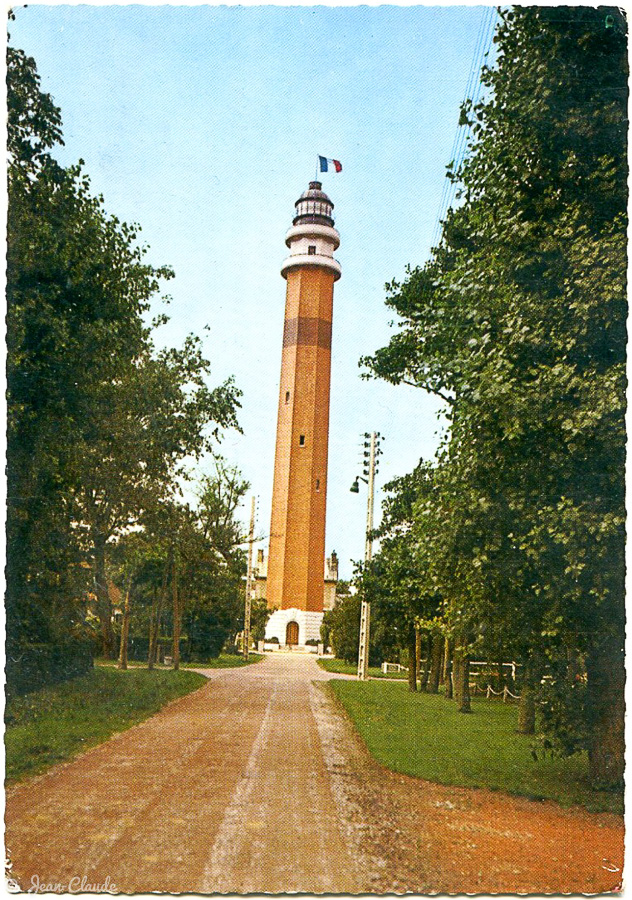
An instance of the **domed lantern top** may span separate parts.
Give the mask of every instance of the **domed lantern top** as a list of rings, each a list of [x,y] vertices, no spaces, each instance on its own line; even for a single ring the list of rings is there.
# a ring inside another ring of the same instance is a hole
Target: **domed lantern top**
[[[296,213],[292,225],[298,225],[312,223],[321,224],[333,227],[334,221],[332,213],[334,205],[327,195],[323,192],[321,182],[311,181],[308,188],[295,203]]]
[[[285,279],[292,270],[318,267],[333,273],[335,281],[341,277],[341,267],[333,255],[340,243],[340,235],[334,227],[333,212],[333,203],[323,191],[321,183],[314,180],[295,203],[296,213],[292,225],[286,235],[285,241],[291,253],[282,264],[281,273]]]

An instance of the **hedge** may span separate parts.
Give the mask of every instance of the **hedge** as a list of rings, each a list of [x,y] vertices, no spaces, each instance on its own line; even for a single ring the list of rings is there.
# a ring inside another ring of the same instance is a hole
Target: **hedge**
[[[93,666],[93,648],[90,642],[74,641],[65,644],[57,645],[41,643],[25,643],[15,646],[7,646],[5,670],[6,676],[6,693],[8,698],[28,693],[48,685],[68,680],[87,673]]]

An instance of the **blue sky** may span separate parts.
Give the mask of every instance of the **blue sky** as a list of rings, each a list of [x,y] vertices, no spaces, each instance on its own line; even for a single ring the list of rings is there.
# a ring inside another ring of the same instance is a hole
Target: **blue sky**
[[[412,469],[421,456],[431,458],[438,443],[438,402],[417,389],[361,380],[358,359],[388,342],[391,332],[383,285],[427,258],[459,114],[485,6],[282,7],[266,6],[35,6],[15,9],[16,21],[10,23],[11,42],[35,57],[44,87],[62,109],[65,145],[56,155],[66,165],[83,157],[95,192],[103,193],[107,210],[124,220],[140,223],[151,263],[172,265],[177,277],[169,284],[171,321],[157,332],[157,341],[177,346],[191,330],[202,337],[215,384],[232,374],[243,391],[242,435],[227,435],[220,452],[241,469],[258,498],[258,533],[268,535],[285,290],[279,269],[286,254],[284,235],[291,222],[295,200],[313,178],[317,153],[343,161],[343,173],[322,175],[323,186],[333,201],[342,244],[336,254],[344,272],[335,289],[328,492],[327,552],[338,551],[343,578],[351,576],[351,560],[363,557],[366,494],[352,495],[348,489],[359,468],[361,433],[378,430],[386,437],[377,486]]]

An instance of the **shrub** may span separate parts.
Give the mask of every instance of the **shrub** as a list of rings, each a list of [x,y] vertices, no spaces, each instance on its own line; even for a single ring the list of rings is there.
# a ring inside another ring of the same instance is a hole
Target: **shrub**
[[[93,668],[93,645],[89,640],[82,638],[69,641],[63,644],[31,643],[8,643],[5,669],[6,675],[6,691],[7,699],[37,690],[45,686],[65,681],[85,674]]]

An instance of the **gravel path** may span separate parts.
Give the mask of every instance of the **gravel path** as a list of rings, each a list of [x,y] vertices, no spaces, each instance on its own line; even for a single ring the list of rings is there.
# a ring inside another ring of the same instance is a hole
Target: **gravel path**
[[[503,892],[600,892],[615,888],[621,881],[623,827],[620,817],[561,810],[552,803],[533,803],[483,791],[443,787],[386,772],[370,758],[353,728],[322,683],[330,678],[310,655],[277,653],[245,669],[208,671],[209,682],[196,692],[173,702],[150,719],[38,777],[11,788],[7,794],[7,851],[13,866],[11,874],[23,890],[47,884],[94,889],[101,885],[120,892],[268,893]]]

